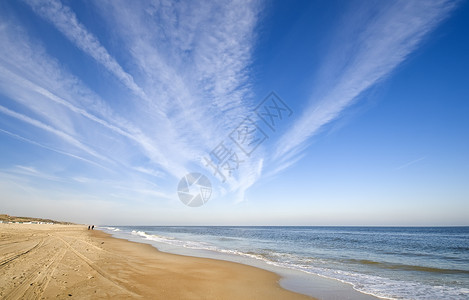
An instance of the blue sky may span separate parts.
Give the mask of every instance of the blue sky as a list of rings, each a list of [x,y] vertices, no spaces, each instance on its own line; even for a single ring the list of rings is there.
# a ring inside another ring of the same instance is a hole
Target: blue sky
[[[45,217],[95,224],[268,225],[468,225],[469,215],[469,33],[469,4],[465,1],[223,1],[211,2],[181,1],[25,1],[1,1],[0,6],[0,161],[1,211],[9,214]],[[180,179],[192,171],[206,175],[212,184],[212,195],[205,205],[195,208],[183,205],[176,190]]]

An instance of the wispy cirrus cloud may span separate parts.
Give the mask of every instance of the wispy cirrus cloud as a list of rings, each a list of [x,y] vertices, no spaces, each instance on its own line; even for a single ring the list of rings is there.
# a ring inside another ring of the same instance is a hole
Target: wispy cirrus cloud
[[[115,106],[117,102],[97,94],[68,68],[65,61],[58,62],[41,44],[40,40],[30,38],[26,28],[13,17],[3,18],[0,34],[0,72],[2,92],[10,101],[0,108],[1,113],[55,136],[57,145],[39,143],[37,138],[1,129],[4,133],[29,143],[72,157],[104,165],[118,172],[128,172],[165,178],[165,173],[176,177],[184,175],[189,165],[200,165],[200,158],[244,116],[250,107],[249,65],[251,61],[259,2],[198,3],[146,2],[133,3],[108,1],[94,4],[109,24],[109,28],[118,38],[119,49],[108,50],[99,40],[107,34],[89,31],[72,9],[59,1],[38,1],[30,0],[26,2],[38,16],[50,23],[75,46],[105,68],[119,80],[120,84],[132,92],[125,109]],[[129,58],[126,70],[110,53],[118,53]],[[236,189],[242,180],[231,187]]]
[[[104,1],[95,3],[110,26],[118,33],[119,41],[132,57],[136,65],[135,71],[142,80],[141,85],[147,94],[170,120],[163,119],[157,126],[165,129],[157,135],[167,142],[162,147],[171,146],[164,154],[168,160],[176,163],[198,161],[234,128],[249,113],[251,102],[248,67],[250,63],[255,39],[254,33],[259,6],[258,2],[246,2],[228,1],[221,3],[188,2],[174,3],[170,1],[151,1],[130,5],[124,1]],[[238,181],[233,183],[232,188],[239,185]],[[251,169],[246,164],[245,169]]]
[[[406,168],[419,162],[426,159],[428,157],[424,156],[422,157],[421,157],[417,159],[415,159],[406,163],[395,168],[395,170],[400,170]]]
[[[147,93],[166,115],[170,115],[173,123],[180,124],[173,130],[182,134],[187,127],[198,134],[194,135],[202,143],[208,143],[221,129],[225,132],[233,128],[233,124],[240,121],[247,113],[250,105],[249,74],[248,70],[254,43],[254,29],[257,19],[257,2],[226,1],[222,3],[187,2],[175,3],[168,1],[149,1],[131,5],[125,1],[104,1],[96,3],[112,28],[118,32],[124,48],[128,50],[142,78],[142,85]],[[196,142],[191,136],[180,134],[178,139]]]
[[[146,98],[144,93],[140,87],[135,83],[133,77],[123,69],[113,56],[111,56],[105,47],[103,47],[97,37],[88,31],[83,24],[79,22],[75,13],[67,6],[56,0],[25,0],[26,3],[39,15],[54,25],[60,32],[80,49],[92,57],[114,75],[128,88],[137,95],[143,98]]]
[[[68,134],[49,125],[43,123],[37,120],[11,110],[7,108],[0,105],[0,112],[7,115],[29,124],[36,127],[49,132],[59,137],[72,145],[93,156],[97,158],[102,160],[109,161],[107,158],[101,155],[94,150],[80,142],[72,136]]]
[[[10,132],[6,130],[0,129],[0,133],[1,132],[14,138],[21,141],[52,151],[58,153],[62,155],[68,156],[74,159],[80,160],[82,161],[98,167],[100,168],[107,169],[107,168],[100,164],[93,161],[74,154],[63,151],[43,144],[29,139],[14,133]]]
[[[337,32],[330,49],[318,74],[314,92],[309,105],[293,125],[282,137],[278,142],[273,158],[280,161],[279,171],[288,167],[297,161],[300,154],[308,145],[310,138],[319,132],[323,126],[338,118],[344,110],[357,101],[364,92],[389,76],[415,51],[429,33],[445,20],[457,5],[458,1],[435,0],[437,1],[396,1],[361,7],[347,13]]]
[[[229,134],[253,108],[251,64],[256,38],[256,29],[262,5],[259,1],[222,1],[218,2],[190,1],[99,1],[88,4],[103,18],[99,28],[86,26],[79,12],[57,0],[24,0],[36,15],[50,24],[73,45],[91,59],[83,62],[85,68],[95,68],[96,63],[119,80],[110,82],[111,88],[131,92],[123,95],[114,94],[111,100],[108,94],[93,90],[63,56],[60,61],[42,45],[47,42],[31,36],[20,20],[5,15],[0,24],[0,85],[5,101],[0,108],[0,113],[55,137],[55,142],[41,143],[40,138],[10,128],[0,129],[5,134],[35,145],[110,169],[116,174],[124,174],[120,180],[125,181],[128,173],[134,183],[149,177],[160,180],[177,180],[193,167],[204,168],[202,158]],[[237,191],[241,200],[244,192],[264,174],[276,174],[300,160],[311,138],[326,124],[336,119],[367,90],[387,77],[413,53],[429,33],[450,14],[458,2],[438,0],[429,2],[407,2],[377,3],[346,14],[340,28],[333,34],[330,52],[324,58],[308,105],[291,127],[273,147],[273,153],[260,149],[241,166],[238,173],[220,193]],[[135,189],[149,195],[161,187],[136,185]],[[74,178],[86,178],[81,174],[69,174]]]

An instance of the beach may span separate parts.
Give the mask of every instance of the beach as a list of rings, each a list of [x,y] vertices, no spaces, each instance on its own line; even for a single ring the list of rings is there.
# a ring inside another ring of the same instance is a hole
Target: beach
[[[277,274],[257,268],[236,263],[218,260],[177,255],[164,253],[149,245],[114,238],[100,230],[87,230],[87,226],[81,225],[16,224],[0,224],[0,299],[48,299],[52,298],[123,299],[135,298],[146,299],[313,299],[284,289],[278,283],[280,278]]]
[[[103,226],[98,228],[121,239],[150,244],[161,251],[174,254],[230,261],[252,266],[279,274],[281,287],[316,298],[326,300],[347,299],[351,300],[392,299],[469,299],[468,261],[469,227],[396,227],[304,226]]]

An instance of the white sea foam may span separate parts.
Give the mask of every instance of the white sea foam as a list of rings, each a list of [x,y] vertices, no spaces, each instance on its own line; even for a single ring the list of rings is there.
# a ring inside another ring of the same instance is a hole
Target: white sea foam
[[[112,227],[99,227],[101,228],[108,229],[106,230],[117,232],[118,231],[122,231],[118,228]]]
[[[400,281],[377,276],[345,271],[322,268],[313,268],[309,266],[285,265],[286,267],[290,267],[304,271],[313,274],[341,281],[352,285],[354,289],[363,293],[372,295],[387,299],[426,299],[430,300],[439,299],[469,299],[469,289],[465,289],[445,286],[433,286],[411,281]]]

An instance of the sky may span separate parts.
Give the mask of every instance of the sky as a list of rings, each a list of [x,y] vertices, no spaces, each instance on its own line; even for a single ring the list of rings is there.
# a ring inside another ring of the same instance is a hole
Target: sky
[[[8,0],[0,2],[0,212],[13,215],[42,217],[88,224],[129,225],[350,225],[395,226],[469,225],[469,2],[463,1],[122,1]]]

